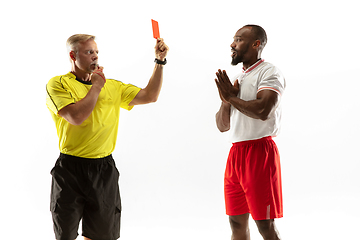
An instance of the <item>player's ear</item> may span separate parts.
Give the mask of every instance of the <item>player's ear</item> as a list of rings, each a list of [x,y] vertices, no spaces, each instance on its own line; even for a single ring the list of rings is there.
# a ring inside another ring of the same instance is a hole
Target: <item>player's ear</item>
[[[256,40],[253,44],[253,48],[259,48],[261,44],[261,41],[260,40]]]

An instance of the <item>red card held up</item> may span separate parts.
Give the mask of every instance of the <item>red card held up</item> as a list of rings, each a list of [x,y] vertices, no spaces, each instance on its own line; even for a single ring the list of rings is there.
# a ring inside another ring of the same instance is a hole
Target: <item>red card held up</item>
[[[160,38],[160,36],[158,22],[152,19],[151,18],[152,23],[153,37],[156,39]]]

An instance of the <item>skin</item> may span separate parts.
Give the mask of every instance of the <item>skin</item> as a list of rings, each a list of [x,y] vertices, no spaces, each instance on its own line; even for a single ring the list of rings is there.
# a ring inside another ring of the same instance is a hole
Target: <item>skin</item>
[[[81,125],[91,114],[96,104],[99,94],[105,83],[105,76],[103,70],[105,68],[97,66],[98,60],[98,50],[96,42],[91,39],[87,41],[79,43],[77,47],[77,51],[71,51],[69,54],[72,66],[71,71],[79,80],[86,81],[91,81],[92,85],[87,95],[81,100],[73,104],[71,104],[63,108],[59,111],[59,115],[71,124],[76,125]],[[163,65],[155,64],[153,73],[146,87],[140,90],[136,97],[130,102],[130,106],[149,103],[156,102],[160,93],[163,80]],[[167,45],[164,42],[160,37],[156,42],[155,49],[155,57],[163,62],[169,49]]]
[[[239,84],[237,80],[232,84],[227,75],[226,71],[219,69],[216,75],[215,83],[216,83],[222,103],[220,108],[216,115],[216,123],[219,131],[224,132],[228,131],[230,128],[230,110],[232,106],[244,114],[252,118],[264,121],[269,118],[269,114],[278,101],[278,95],[276,92],[269,90],[263,90],[259,92],[254,100],[249,101],[245,101],[237,97],[239,90]],[[233,43],[230,45],[232,52],[232,65],[236,65],[239,63],[243,63],[244,70],[256,63],[261,56],[262,47],[260,41],[255,38],[251,31],[251,27],[243,27],[236,32]],[[250,236],[248,220],[249,218],[249,213],[233,216],[229,216],[229,220],[232,231],[232,240],[249,240]],[[264,240],[279,240],[280,237],[275,225],[274,219],[268,220],[256,220],[257,227]]]

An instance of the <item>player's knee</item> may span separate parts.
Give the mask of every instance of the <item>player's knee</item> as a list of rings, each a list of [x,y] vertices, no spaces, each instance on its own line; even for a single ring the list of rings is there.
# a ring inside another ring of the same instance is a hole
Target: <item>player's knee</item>
[[[273,220],[262,220],[260,221],[256,221],[257,226],[260,233],[262,235],[265,240],[278,240],[280,239],[277,233],[274,222]]]
[[[239,230],[248,229],[248,218],[245,216],[229,216],[229,221],[232,229],[235,230]]]

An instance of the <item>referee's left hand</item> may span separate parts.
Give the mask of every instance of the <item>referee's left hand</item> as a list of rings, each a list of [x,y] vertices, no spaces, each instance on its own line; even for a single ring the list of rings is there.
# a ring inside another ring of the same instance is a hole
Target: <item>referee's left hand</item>
[[[167,52],[169,51],[169,47],[165,44],[163,39],[162,38],[158,38],[155,46],[155,56],[158,60],[163,61],[164,61],[166,56],[167,56]]]

